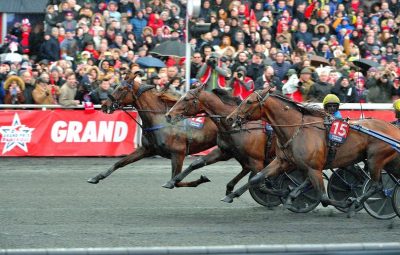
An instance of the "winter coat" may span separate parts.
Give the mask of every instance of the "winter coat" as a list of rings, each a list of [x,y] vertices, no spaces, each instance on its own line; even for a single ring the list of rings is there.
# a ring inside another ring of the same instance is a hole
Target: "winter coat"
[[[39,53],[40,51],[39,58],[42,59],[46,59],[50,61],[58,61],[60,58],[60,47],[59,43],[57,39],[51,36],[49,40],[45,40],[40,46]]]
[[[388,80],[385,83],[380,79],[377,80],[373,78],[367,80],[368,93],[367,98],[367,102],[372,103],[388,103],[392,102],[391,94],[393,85],[392,81]]]
[[[77,88],[72,88],[66,83],[61,87],[60,91],[59,104],[63,106],[76,106],[75,97],[77,92]]]
[[[356,103],[357,101],[357,96],[356,89],[353,85],[349,84],[349,85],[350,86],[346,87],[341,86],[341,80],[339,79],[331,90],[332,94],[335,94],[339,98],[341,103]]]
[[[331,93],[332,86],[326,82],[318,81],[319,82],[315,82],[311,87],[309,93],[309,99],[314,102],[322,102],[324,98],[327,94]]]
[[[60,94],[60,89],[58,86],[52,85],[47,85],[44,87],[40,85],[37,85],[34,90],[33,89],[32,95],[36,104],[45,105],[57,104],[57,98]]]

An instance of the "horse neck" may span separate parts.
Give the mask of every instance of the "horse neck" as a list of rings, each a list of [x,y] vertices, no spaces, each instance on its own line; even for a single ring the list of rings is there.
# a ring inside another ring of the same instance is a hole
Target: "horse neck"
[[[142,121],[144,126],[150,126],[156,123],[164,122],[164,115],[167,109],[166,104],[156,95],[150,91],[146,91],[146,92],[142,94],[134,104],[134,106],[138,109],[138,113]]]
[[[203,106],[203,110],[209,115],[214,115],[227,116],[237,108],[237,106],[226,104],[220,100],[217,96],[212,93],[202,93],[199,98],[199,99]],[[226,118],[211,118],[213,122],[217,125],[218,128],[222,128],[226,130],[228,130],[232,129],[231,125],[226,124]]]
[[[262,118],[266,120],[267,122],[271,124],[279,139],[283,142],[287,141],[291,138],[302,123],[303,118],[303,114],[295,109],[293,109],[293,106],[289,106],[282,102],[278,99],[273,97],[269,97],[265,102],[264,101]],[[279,125],[296,125],[292,127],[283,127]]]

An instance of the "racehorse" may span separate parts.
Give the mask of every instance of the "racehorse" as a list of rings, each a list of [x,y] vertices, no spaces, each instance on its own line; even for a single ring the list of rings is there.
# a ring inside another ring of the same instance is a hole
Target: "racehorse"
[[[199,87],[188,91],[169,111],[166,115],[167,122],[175,123],[184,118],[195,116],[204,113],[213,120],[218,128],[218,133],[217,142],[218,148],[211,153],[198,159],[199,163],[194,167],[189,167],[181,173],[177,175],[163,186],[167,188],[172,188],[195,169],[221,161],[225,161],[234,158],[241,164],[242,170],[227,186],[226,195],[230,194],[233,190],[234,186],[246,175],[252,170],[255,174],[262,169],[275,155],[275,139],[265,133],[265,128],[261,121],[248,122],[246,126],[239,129],[234,129],[226,123],[225,117],[235,109],[242,100],[231,96],[224,90],[220,89],[215,89],[211,92],[204,91],[204,86]]]
[[[240,196],[247,185],[255,185],[267,177],[288,166],[287,162],[291,162],[290,167],[296,167],[306,173],[317,192],[323,206],[332,205],[344,208],[349,207],[351,212],[373,194],[381,190],[380,175],[383,168],[397,176],[400,158],[397,152],[387,143],[366,134],[350,129],[348,133],[346,142],[339,146],[333,161],[328,166],[332,168],[345,167],[366,159],[373,184],[370,189],[359,197],[342,202],[331,200],[326,194],[321,171],[326,167],[328,150],[324,120],[325,112],[309,107],[298,104],[282,96],[271,94],[268,88],[261,91],[255,91],[250,95],[227,117],[227,121],[235,126],[247,121],[262,119],[269,122],[277,135],[278,140],[277,147],[285,153],[283,158],[278,157],[259,173],[251,179],[249,183],[230,194],[231,198]],[[351,120],[349,125],[357,125],[365,127],[397,140],[400,140],[400,133],[397,127],[384,121],[375,119]]]
[[[142,145],[133,152],[120,160],[107,170],[88,180],[89,183],[97,184],[101,180],[107,177],[116,170],[129,164],[144,158],[157,155],[171,159],[172,171],[172,178],[181,172],[184,159],[186,155],[197,153],[210,148],[216,145],[217,131],[217,127],[208,117],[205,121],[202,129],[196,129],[187,125],[171,125],[165,122],[165,114],[169,109],[178,99],[168,92],[162,93],[158,92],[154,86],[142,84],[142,72],[131,73],[126,74],[124,83],[116,88],[107,101],[102,104],[102,111],[109,114],[128,105],[135,107],[143,123],[142,125],[134,119],[143,130],[142,141]],[[200,184],[210,180],[203,176],[195,181],[184,183],[178,183],[177,186],[182,187],[195,187]]]

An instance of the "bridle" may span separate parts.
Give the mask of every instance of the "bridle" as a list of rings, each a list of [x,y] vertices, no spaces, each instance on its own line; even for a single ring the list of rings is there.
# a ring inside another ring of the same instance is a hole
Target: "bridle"
[[[138,101],[140,96],[146,91],[152,88],[153,87],[147,87],[140,86],[137,92],[135,94],[133,90],[133,85],[129,83],[124,80],[120,86],[128,88],[128,90],[124,89],[124,90],[120,96],[120,100],[115,99],[115,97],[111,95],[107,95],[111,102],[110,109],[112,111],[113,111],[121,109],[123,111],[133,120],[140,126],[142,130],[144,129],[142,125],[125,109],[122,107],[120,101],[124,99],[128,94],[130,92],[135,101]],[[115,90],[116,90],[120,89],[119,88],[118,86]]]
[[[188,93],[189,94],[193,96],[194,98],[192,102],[192,103],[194,107],[194,111],[197,112],[199,105],[198,107],[199,101],[199,91],[197,90],[195,91],[189,90]],[[185,103],[184,108],[184,114],[187,116],[189,112],[190,107],[191,108],[188,102],[190,100],[185,97],[184,99]]]
[[[253,93],[257,95],[257,103],[258,107],[254,107],[251,111],[245,112],[242,109],[240,110],[238,115],[243,115],[243,117],[237,117],[236,123],[240,126],[242,126],[244,120],[248,120],[257,109],[261,112],[260,113],[262,112],[263,105],[270,95],[269,90],[270,92],[270,87],[266,92],[266,93],[263,97],[257,90],[253,91]],[[248,104],[253,104],[253,102],[251,101],[247,101]]]

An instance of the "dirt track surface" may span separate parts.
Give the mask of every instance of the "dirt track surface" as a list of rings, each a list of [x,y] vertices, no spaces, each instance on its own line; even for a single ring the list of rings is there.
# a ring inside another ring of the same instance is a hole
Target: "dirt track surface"
[[[118,158],[2,158],[0,163],[0,248],[7,249],[15,248],[126,247],[229,245],[284,244],[317,244],[363,242],[399,242],[400,220],[380,221],[373,218],[363,211],[350,219],[333,208],[318,208],[309,214],[294,214],[280,207],[270,210],[258,205],[247,193],[230,205],[219,201],[225,195],[225,185],[240,169],[235,160],[210,166],[189,175],[188,180],[195,180],[203,173],[213,181],[194,188],[182,188],[170,190],[161,187],[171,176],[169,160],[157,158],[147,159],[121,169],[97,185],[89,184],[85,181],[116,162]],[[193,158],[186,161],[186,167]]]

